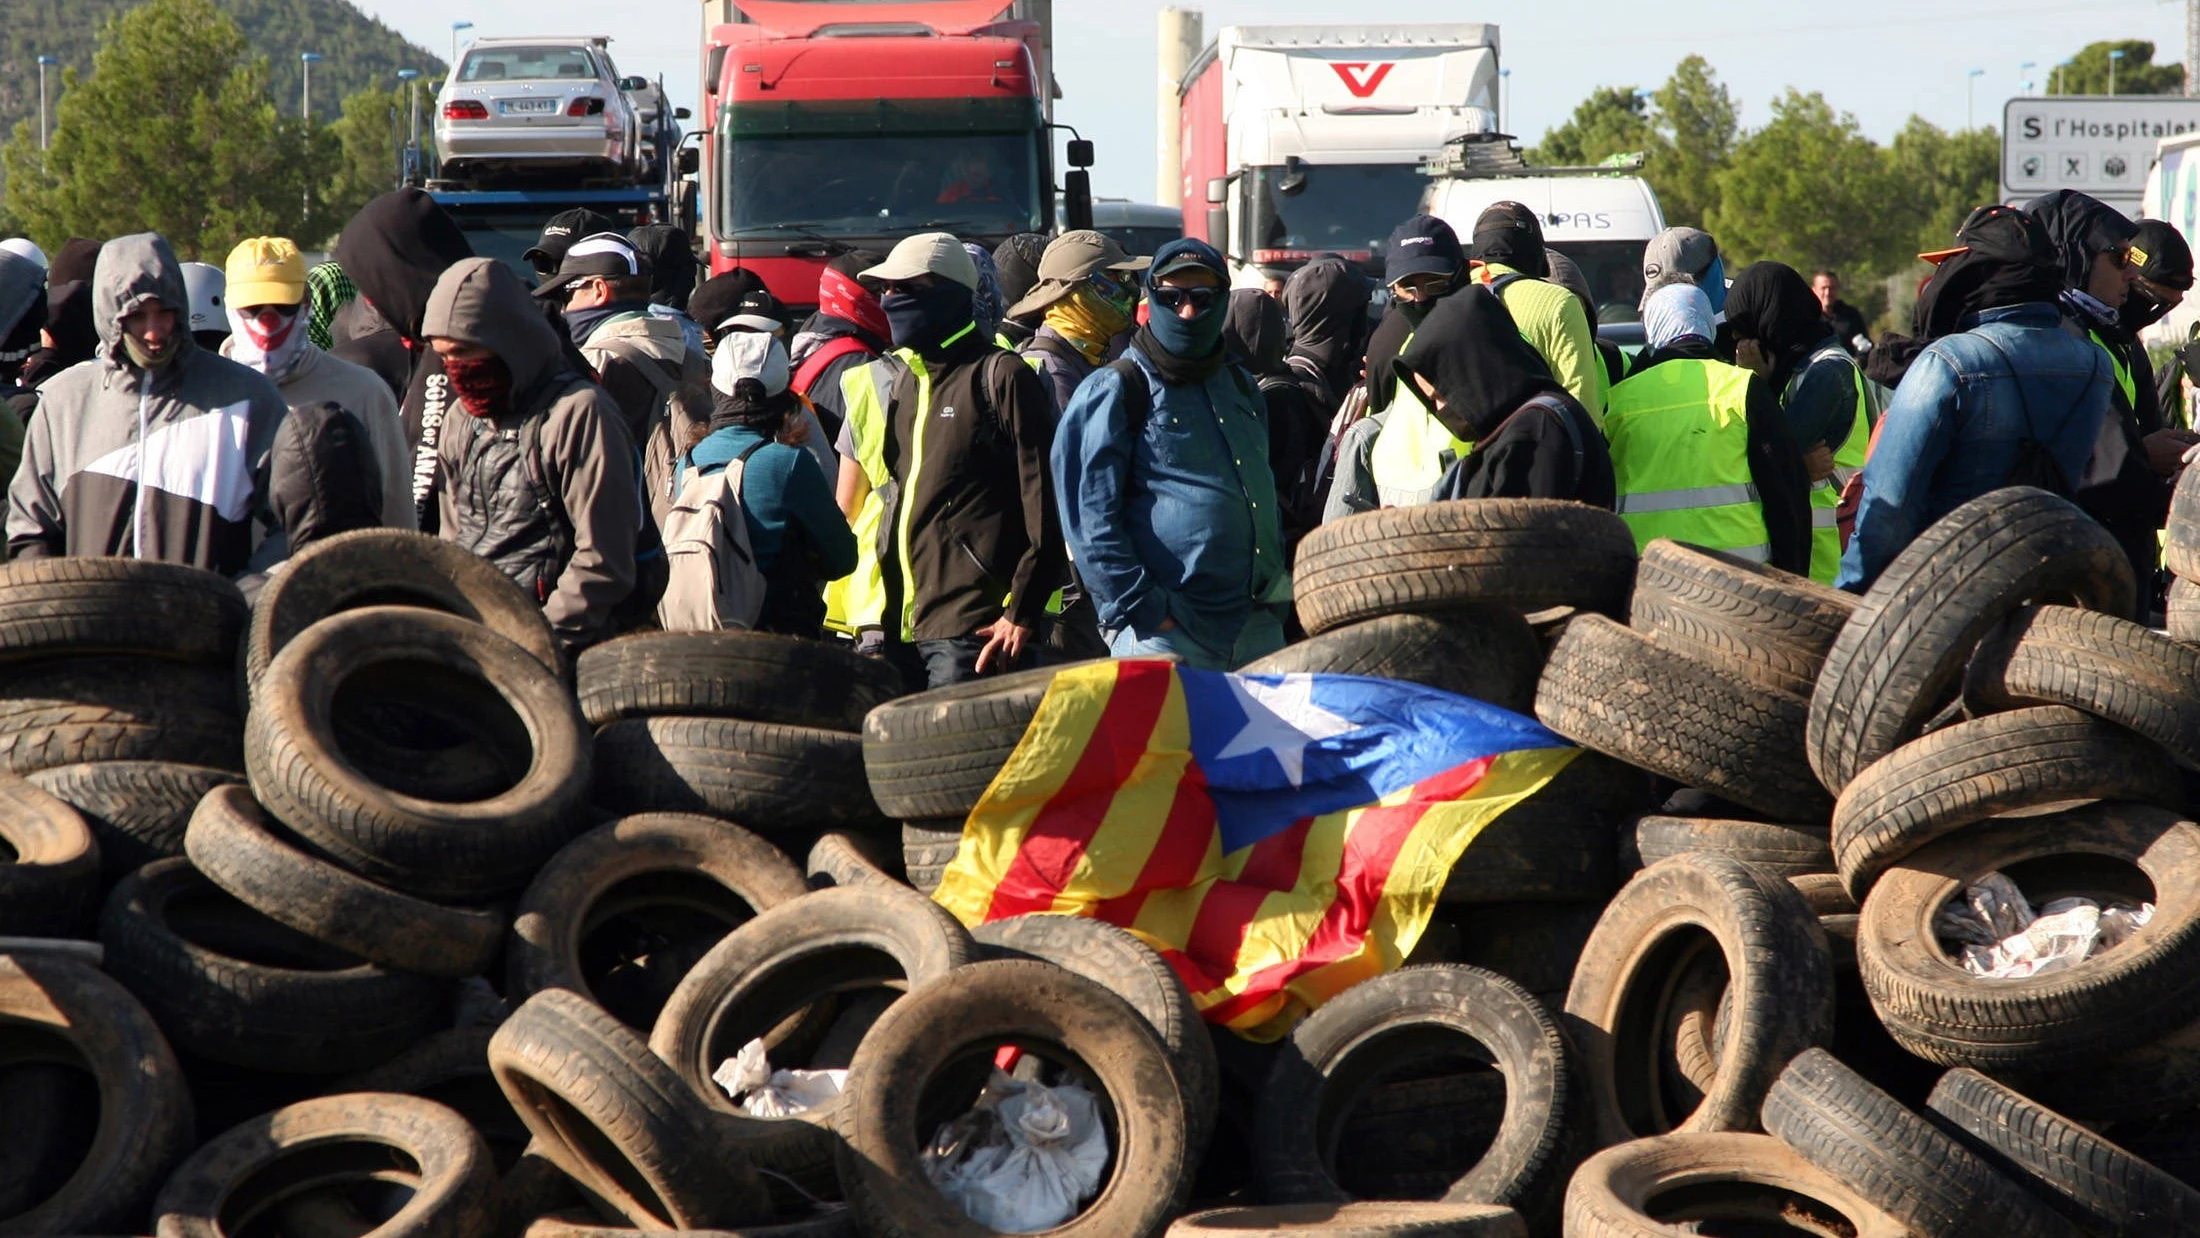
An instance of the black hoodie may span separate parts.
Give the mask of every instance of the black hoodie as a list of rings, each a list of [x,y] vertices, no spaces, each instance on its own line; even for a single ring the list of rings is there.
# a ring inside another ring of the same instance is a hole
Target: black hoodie
[[[1412,374],[1427,379],[1444,405],[1434,414],[1451,434],[1476,444],[1438,487],[1444,498],[1529,498],[1570,499],[1609,509],[1616,499],[1614,476],[1605,440],[1589,415],[1552,376],[1540,355],[1521,337],[1510,313],[1496,295],[1472,286],[1439,300],[1393,364],[1397,382],[1412,382]]]
[[[1287,544],[1319,523],[1319,505],[1314,496],[1314,467],[1325,441],[1331,410],[1324,406],[1325,392],[1320,380],[1295,368],[1286,355],[1288,339],[1282,308],[1275,298],[1258,289],[1242,289],[1231,292],[1225,327],[1225,344],[1230,353],[1257,381],[1267,409],[1269,455]]]
[[[1332,413],[1359,379],[1368,332],[1369,281],[1358,269],[1341,258],[1323,254],[1293,273],[1283,291],[1283,308],[1289,324],[1289,354],[1312,364],[1320,372],[1327,391],[1328,413]]]

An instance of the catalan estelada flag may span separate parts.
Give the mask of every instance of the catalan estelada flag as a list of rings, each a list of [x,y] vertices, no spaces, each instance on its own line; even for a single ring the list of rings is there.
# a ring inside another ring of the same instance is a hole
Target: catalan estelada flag
[[[1339,675],[1234,675],[1188,669],[1160,660],[1124,660],[1073,667],[1056,675],[1025,735],[966,822],[962,842],[934,897],[968,926],[1028,913],[1084,914],[1130,929],[1160,950],[1184,979],[1206,1017],[1257,1041],[1280,1038],[1305,1013],[1353,984],[1397,967],[1423,933],[1450,869],[1484,826],[1555,776],[1579,751],[1531,719],[1452,694],[1398,681]]]

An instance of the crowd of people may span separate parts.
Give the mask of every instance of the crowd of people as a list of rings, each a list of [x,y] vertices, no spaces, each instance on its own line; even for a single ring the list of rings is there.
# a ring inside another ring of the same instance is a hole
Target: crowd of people
[[[743,626],[801,637],[846,639],[932,688],[1065,657],[1171,654],[1198,668],[1235,668],[1286,643],[1293,550],[1314,526],[1359,512],[1458,498],[1563,498],[1616,510],[1641,542],[1667,536],[1859,591],[1938,516],[1997,486],[2035,484],[2069,496],[2111,530],[2149,581],[2173,481],[2198,443],[2138,337],[2192,288],[2192,252],[2176,231],[2069,192],[1972,213],[1921,288],[1910,334],[1871,339],[1833,274],[1762,261],[1729,274],[1712,235],[1670,228],[1645,251],[1641,347],[1631,355],[1598,337],[1591,289],[1520,203],[1491,206],[1467,238],[1425,214],[1401,222],[1383,252],[1386,311],[1371,322],[1371,281],[1342,256],[1317,255],[1271,291],[1237,287],[1224,255],[1195,238],[1135,256],[1098,231],[1016,236],[990,249],[937,231],[832,258],[802,319],[749,270],[703,278],[687,235],[662,224],[625,231],[587,209],[557,215],[526,255],[537,281],[481,256],[431,196],[406,188],[371,201],[311,269],[290,238],[242,238],[221,267],[182,263],[158,234],[71,240],[50,258],[26,239],[0,242],[0,465],[11,477],[6,528],[10,556],[129,555],[190,564],[235,577],[250,592],[312,542],[362,527],[418,528],[479,553],[536,598],[568,653],[650,624]]]

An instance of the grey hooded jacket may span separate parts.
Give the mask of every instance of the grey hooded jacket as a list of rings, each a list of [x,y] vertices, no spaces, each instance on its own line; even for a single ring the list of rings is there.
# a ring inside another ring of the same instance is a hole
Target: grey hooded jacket
[[[13,557],[128,556],[196,566],[233,576],[244,571],[255,548],[255,521],[272,524],[265,511],[266,460],[286,407],[275,385],[255,371],[197,347],[180,325],[175,358],[156,370],[139,369],[125,352],[121,319],[154,301],[183,313],[188,304],[179,265],[164,238],[145,232],[112,240],[102,248],[93,277],[94,316],[101,352],[46,382],[9,495],[7,538]]]

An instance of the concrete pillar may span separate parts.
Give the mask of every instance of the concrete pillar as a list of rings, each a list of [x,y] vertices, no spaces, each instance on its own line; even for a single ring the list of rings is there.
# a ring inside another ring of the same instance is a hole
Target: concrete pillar
[[[1168,206],[1182,206],[1181,138],[1179,85],[1184,74],[1203,47],[1203,17],[1201,11],[1164,7],[1159,12],[1158,42],[1156,203]]]

